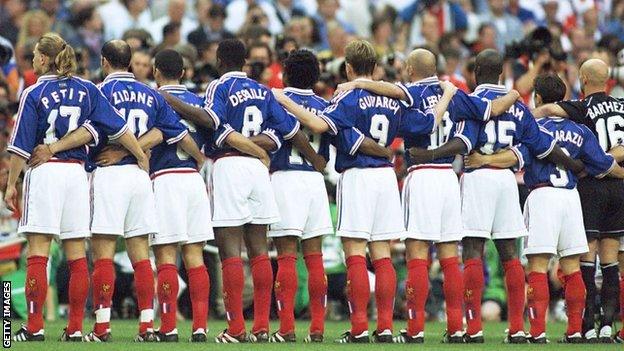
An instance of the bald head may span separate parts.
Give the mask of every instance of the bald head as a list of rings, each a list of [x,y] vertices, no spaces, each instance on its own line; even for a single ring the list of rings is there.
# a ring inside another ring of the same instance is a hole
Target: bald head
[[[422,79],[436,75],[436,58],[434,54],[430,51],[426,49],[415,49],[410,53],[407,61],[408,67],[411,67],[411,72],[412,78],[418,79]]]
[[[609,71],[608,67],[606,63],[600,59],[589,59],[582,64],[580,68],[580,74],[583,81],[585,85],[590,85],[596,87],[596,86],[601,87],[605,86],[609,77]]]
[[[128,66],[129,67],[132,55],[132,51],[128,43],[122,40],[113,40],[106,42],[102,48],[101,53],[102,57],[110,64],[112,68],[117,69],[122,69],[127,70]]]

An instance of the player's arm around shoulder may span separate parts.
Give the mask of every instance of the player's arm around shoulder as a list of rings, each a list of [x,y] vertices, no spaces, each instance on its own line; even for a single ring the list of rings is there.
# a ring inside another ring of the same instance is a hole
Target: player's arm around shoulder
[[[619,144],[615,146],[608,151],[608,153],[612,155],[617,163],[620,163],[624,161],[624,145]]]
[[[311,131],[316,134],[320,134],[330,130],[330,126],[329,122],[312,112],[307,110],[288,97],[283,91],[282,89],[274,89],[272,91],[278,103],[282,105],[285,109],[297,118],[301,124],[302,124]]]
[[[560,105],[553,103],[549,103],[536,108],[531,111],[533,115],[536,119],[551,116],[555,116],[565,118],[569,117],[567,113]]]
[[[521,164],[521,157],[518,152],[511,149],[506,149],[490,155],[487,155],[476,152],[474,152],[464,157],[464,166],[470,169],[479,168],[485,166],[489,166],[499,168],[510,168]]]
[[[225,142],[232,147],[243,153],[259,159],[268,168],[270,164],[270,159],[268,153],[264,149],[257,145],[252,141],[241,134],[235,131],[230,131],[225,138]]]
[[[411,98],[406,88],[404,89],[398,84],[382,81],[369,81],[360,80],[343,83],[338,85],[334,95],[335,97],[341,93],[350,91],[356,89],[363,89],[378,95],[384,96],[409,102],[411,102]]]

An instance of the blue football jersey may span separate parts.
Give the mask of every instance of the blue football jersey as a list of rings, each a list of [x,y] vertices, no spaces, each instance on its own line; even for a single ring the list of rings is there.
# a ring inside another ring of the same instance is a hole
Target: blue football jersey
[[[181,168],[196,168],[197,164],[196,160],[189,156],[180,146],[164,142],[154,147],[151,151],[150,166],[150,172],[155,173],[164,169]],[[203,99],[197,95],[187,90],[186,86],[180,85],[169,85],[158,88],[167,92],[188,104],[201,108],[203,107]],[[197,126],[192,122],[180,119],[181,123],[185,126],[197,145],[201,150],[207,143],[209,138],[212,134],[212,132]]]
[[[489,119],[491,110],[491,101],[474,96],[470,96],[458,90],[451,101],[441,122],[435,129],[431,130],[427,133],[402,133],[406,150],[413,147],[429,149],[435,149],[447,142],[456,122],[462,120],[486,121]],[[407,106],[411,108],[417,108],[425,112],[432,111],[442,97],[443,91],[440,86],[440,82],[436,76],[434,76],[416,82],[403,84],[397,84],[405,93],[408,98]],[[432,163],[446,164],[453,162],[454,156],[435,159]],[[406,155],[406,160],[408,167],[413,164],[407,152]]]
[[[326,121],[330,128],[330,132],[335,135],[342,130],[356,128],[366,137],[374,139],[383,147],[390,145],[398,134],[405,109],[398,100],[376,95],[363,89],[356,89],[341,93],[335,97],[320,116]],[[363,168],[393,166],[388,160],[382,157],[375,157],[356,152],[352,156],[345,148],[337,147],[336,169],[339,173],[350,168]]]
[[[539,158],[543,158],[551,152],[555,145],[555,141],[551,135],[544,129],[539,127],[528,107],[520,102],[516,102],[508,111],[482,125],[478,133],[476,128],[466,128],[462,134],[469,144],[473,146],[474,150],[486,154],[492,154],[521,143],[527,147],[530,152]],[[486,99],[493,100],[507,93],[504,86],[489,84],[483,84],[476,88],[474,95]],[[465,127],[472,124],[466,123]]]
[[[124,116],[129,130],[133,132],[137,139],[152,128],[156,128],[161,131],[167,144],[175,144],[188,133],[186,126],[181,123],[179,117],[156,90],[136,80],[132,73],[124,72],[109,74],[99,87],[103,94],[120,113]],[[90,152],[90,159],[94,160],[106,143],[101,143]],[[136,163],[136,159],[132,156],[125,156],[117,165]]]
[[[127,128],[124,120],[97,88],[93,83],[76,77],[60,77],[53,75],[44,75],[39,78],[36,84],[26,89],[21,95],[16,124],[9,141],[8,151],[16,154],[24,158],[29,159],[34,148],[40,144],[50,144],[55,142],[79,127],[84,126],[90,132],[97,144],[100,133],[113,140],[124,134]],[[82,146],[55,154],[56,158],[66,160],[70,159],[83,161],[87,161],[87,146]]]
[[[285,111],[268,88],[251,79],[243,72],[228,72],[219,79],[211,82],[207,89],[204,108],[212,118],[217,127],[215,135],[215,144],[217,148],[215,152],[215,157],[234,150],[224,144],[225,139],[231,132],[236,131],[248,138],[263,133],[270,137],[277,145],[279,150],[281,146],[281,140],[290,140],[299,130],[299,122]]]
[[[282,147],[272,155],[271,171],[286,170],[315,171],[313,167],[296,148],[294,148],[291,142],[287,141],[282,143]],[[290,98],[298,104],[317,115],[321,113],[329,104],[326,100],[314,94],[313,90],[307,90],[292,88],[285,88],[284,93]],[[307,136],[311,146],[316,152],[327,160],[329,160],[329,148],[331,136],[325,134],[315,134],[303,127],[301,129]]]
[[[538,121],[539,125],[548,131],[554,138],[560,148],[572,158],[582,160],[586,167],[586,171],[591,175],[598,177],[606,175],[615,164],[614,158],[603,151],[596,137],[589,128],[566,119],[558,118],[543,118]],[[538,159],[529,152],[528,148],[522,144],[512,149],[516,154],[521,164],[524,163],[525,172],[524,177],[525,184],[530,188],[541,186],[550,186],[571,189],[575,188],[578,179],[573,172],[548,161]]]

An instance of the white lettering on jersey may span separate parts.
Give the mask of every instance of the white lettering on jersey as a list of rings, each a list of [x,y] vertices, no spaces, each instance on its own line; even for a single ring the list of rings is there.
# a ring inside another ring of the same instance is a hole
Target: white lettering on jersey
[[[229,95],[229,99],[233,107],[237,106],[239,104],[251,99],[265,100],[266,96],[268,92],[262,89],[245,89],[237,91],[234,95]]]
[[[389,109],[393,111],[396,114],[401,107],[397,101],[384,96],[365,96],[360,98],[359,99],[359,107],[363,110],[370,108],[379,107]]]
[[[113,92],[114,105],[117,105],[123,102],[134,102],[143,104],[152,107],[154,103],[154,97],[144,92],[139,92],[124,90]]]
[[[73,100],[77,93],[78,97],[78,102],[82,103],[84,98],[87,94],[87,91],[78,90],[76,94],[75,88],[71,88],[67,89],[60,89],[57,91],[52,91],[48,93],[49,95],[41,98],[41,101],[47,110],[50,108],[50,102],[51,100],[58,104],[65,100]]]

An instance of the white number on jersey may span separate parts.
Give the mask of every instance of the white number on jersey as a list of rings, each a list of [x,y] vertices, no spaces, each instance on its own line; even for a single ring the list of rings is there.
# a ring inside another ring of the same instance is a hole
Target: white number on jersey
[[[50,144],[59,141],[55,134],[55,129],[56,121],[59,115],[65,118],[69,118],[68,126],[68,130],[63,136],[68,134],[74,130],[78,128],[78,120],[81,114],[81,108],[78,106],[61,106],[57,109],[51,110],[47,121],[50,127],[46,130],[46,134],[44,140],[44,144]]]
[[[497,142],[503,146],[511,146],[513,143],[513,135],[508,134],[509,131],[515,131],[516,126],[513,121],[501,121],[490,120],[486,124],[484,129],[487,137],[487,141],[485,145],[480,148],[481,152],[485,154],[494,154],[494,146]],[[498,121],[498,136],[496,130],[496,124]]]
[[[559,165],[558,164],[555,170],[555,173],[550,175],[550,180],[553,186],[556,187],[564,187],[568,184],[569,180],[569,178],[567,172],[565,168]],[[570,155],[568,151],[563,147],[561,147],[562,151],[567,155],[569,156]]]
[[[444,114],[441,122],[434,131],[434,132],[430,134],[430,144],[428,149],[435,149],[444,144],[448,139],[449,134],[452,127],[452,122],[449,117],[450,115],[448,111],[444,113]]]
[[[385,147],[387,143],[388,134],[389,128],[389,120],[385,115],[381,114],[377,114],[372,116],[371,121],[370,134],[373,139],[377,139],[379,145]]]
[[[624,121],[624,117],[619,115],[615,115],[604,118],[600,118],[595,121],[595,125],[598,136],[599,142],[602,149],[606,152],[612,147],[624,142]]]
[[[257,135],[261,132],[261,127],[263,120],[262,113],[258,107],[252,105],[245,108],[244,112],[244,116],[242,128],[241,132],[245,137],[249,137]]]
[[[188,160],[191,156],[183,150],[181,146],[180,147],[178,144],[176,153],[177,157],[181,160]],[[188,131],[191,133],[195,133],[197,130],[195,126],[192,122],[182,119],[180,121],[183,125],[187,127]]]
[[[138,138],[147,132],[147,123],[149,116],[144,110],[140,109],[130,109],[126,115],[126,108],[123,108],[118,111],[125,117],[129,130]],[[138,128],[138,134],[136,133]]]
[[[291,153],[289,157],[289,163],[295,165],[301,165],[304,163],[309,164],[308,160],[304,158],[304,157],[293,145],[291,148]],[[320,146],[320,142],[321,136],[313,134],[311,131],[302,128],[303,132],[308,138],[308,140],[313,150],[318,153]]]

